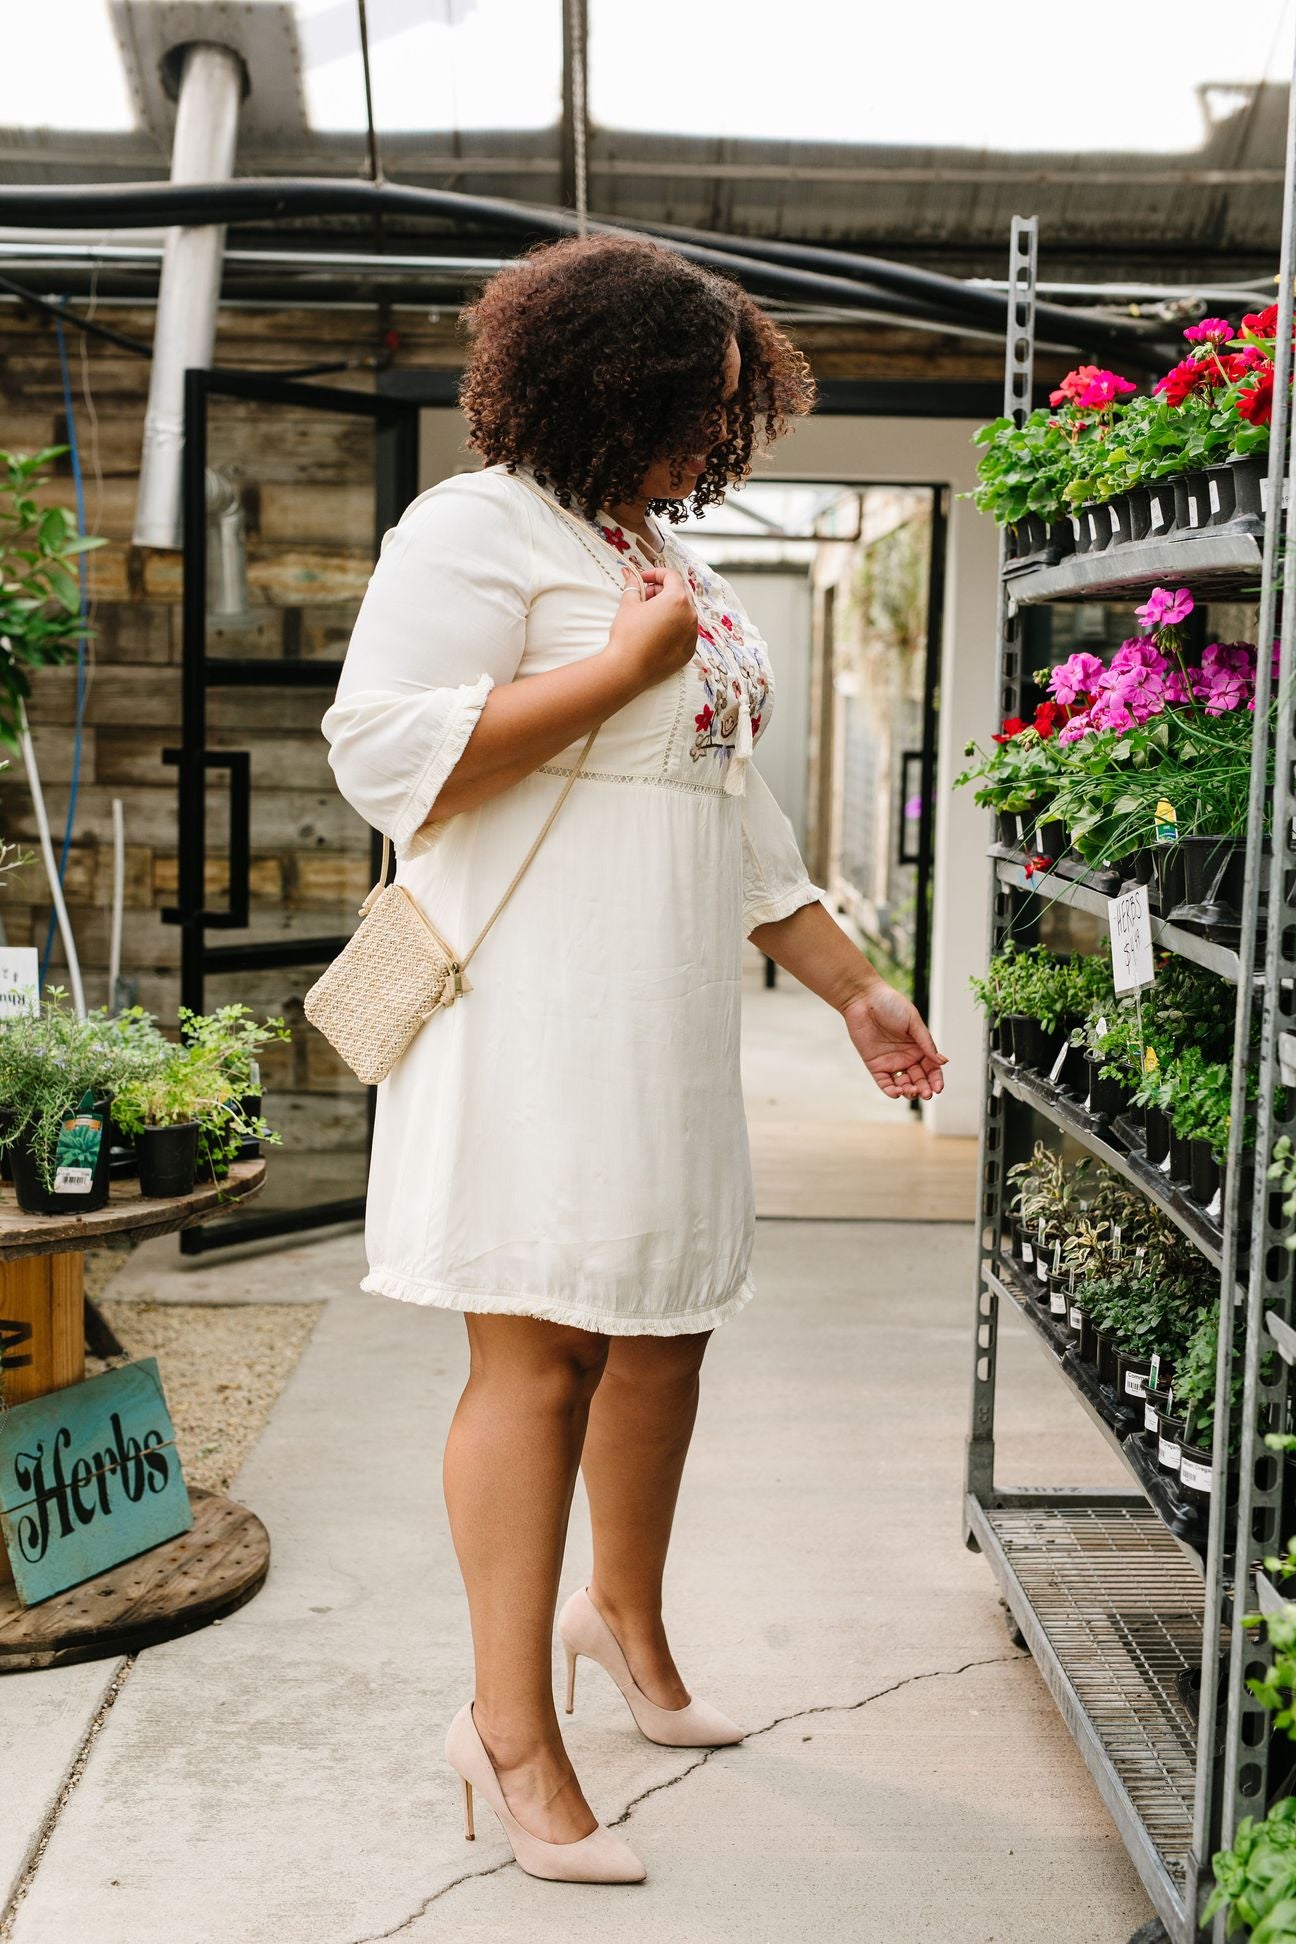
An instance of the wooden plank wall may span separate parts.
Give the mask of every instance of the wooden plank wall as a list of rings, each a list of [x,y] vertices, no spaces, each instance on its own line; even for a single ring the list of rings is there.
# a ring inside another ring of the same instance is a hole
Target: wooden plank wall
[[[180,733],[180,557],[130,545],[148,375],[147,361],[68,329],[73,402],[85,481],[88,528],[111,542],[90,558],[94,634],[75,829],[65,888],[90,1005],[107,1000],[113,797],[124,801],[126,855],[123,966],[144,1005],[169,1020],[177,1007],[179,933],[160,918],[176,891],[176,782],[161,753]],[[340,660],[372,563],[371,437],[363,424],[231,401],[213,405],[209,460],[235,478],[245,505],[253,625],[212,636],[213,653]],[[252,937],[320,936],[349,929],[368,881],[367,833],[334,789],[318,724],[326,694],[240,689],[211,694],[211,743],[253,752]],[[314,971],[249,974],[211,984],[210,1003],[235,998],[289,1018],[295,1041],[266,1062],[267,1110],[287,1142],[272,1171],[280,1196],[358,1193],[363,1184],[364,1098],[323,1041],[304,1024],[300,1004]],[[371,309],[275,310],[223,309],[215,357],[222,366],[274,372],[340,358],[356,367],[317,383],[371,389],[375,355],[407,367],[458,369],[464,343],[455,313],[398,312],[396,324]],[[25,452],[66,441],[67,429],[54,333],[48,319],[0,304],[0,447]],[[878,326],[813,325],[799,334],[821,377],[998,378],[999,351],[935,338],[905,339]],[[0,914],[8,943],[43,945],[50,914],[31,801],[17,763],[0,773],[0,827],[33,861],[0,882]],[[76,702],[75,671],[62,669],[38,677],[29,711],[56,842],[66,816]],[[209,797],[209,901],[219,906],[226,893],[221,787],[214,778]],[[101,303],[95,315],[141,341],[152,341],[152,309]],[[49,496],[74,505],[70,461],[63,459]],[[64,967],[56,946],[50,977]]]

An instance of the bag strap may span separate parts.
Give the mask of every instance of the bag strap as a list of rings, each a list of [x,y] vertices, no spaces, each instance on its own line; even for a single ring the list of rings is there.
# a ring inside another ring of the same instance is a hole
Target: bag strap
[[[540,830],[506,890],[474,941],[459,962],[462,969],[467,965],[506,906],[533,860],[585,762],[600,725],[596,724],[589,734],[581,752]],[[519,472],[514,474],[550,507],[569,523],[576,536],[616,583],[618,578],[610,565],[586,537],[576,517],[527,476]],[[386,885],[392,847],[390,837],[384,832],[381,867],[378,879],[359,909],[359,916],[365,917]],[[630,560],[623,564],[629,567],[642,587],[643,576],[636,561]]]

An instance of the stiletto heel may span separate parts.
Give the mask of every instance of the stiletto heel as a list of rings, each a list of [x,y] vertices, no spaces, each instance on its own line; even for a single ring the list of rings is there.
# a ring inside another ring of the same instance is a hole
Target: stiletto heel
[[[520,1867],[530,1875],[549,1880],[614,1883],[643,1881],[647,1874],[643,1862],[621,1838],[601,1823],[586,1836],[568,1843],[554,1843],[538,1838],[520,1824],[509,1809],[492,1762],[474,1721],[471,1701],[458,1712],[447,1733],[444,1753],[464,1783],[466,1835],[474,1837],[472,1802],[473,1788],[485,1798],[499,1819]]]
[[[571,1712],[576,1658],[583,1653],[605,1668],[622,1692],[637,1725],[646,1738],[663,1745],[679,1747],[728,1745],[742,1741],[744,1733],[732,1720],[710,1704],[694,1699],[681,1708],[666,1709],[651,1701],[636,1684],[624,1653],[613,1632],[589,1596],[588,1587],[573,1592],[558,1614],[558,1630],[566,1649],[568,1664],[568,1712]]]

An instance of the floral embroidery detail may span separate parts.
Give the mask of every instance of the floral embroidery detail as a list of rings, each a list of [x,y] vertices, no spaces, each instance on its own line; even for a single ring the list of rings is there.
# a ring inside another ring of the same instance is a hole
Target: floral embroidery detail
[[[704,707],[694,716],[695,734],[689,754],[695,762],[711,751],[728,759],[732,758],[744,696],[748,704],[753,740],[758,734],[771,697],[772,677],[759,635],[749,641],[744,628],[724,604],[723,593],[714,575],[689,568],[687,578],[699,611],[698,648],[693,663],[704,688]]]
[[[728,761],[733,756],[744,696],[747,702],[753,742],[773,701],[773,677],[761,638],[754,630],[752,640],[727,605],[727,592],[716,575],[686,556],[680,546],[674,562],[684,574],[699,614],[698,645],[692,664],[703,689],[703,706],[694,716],[695,734],[689,751],[693,762],[712,752]],[[604,540],[618,552],[638,562],[638,555],[620,525],[590,521]]]

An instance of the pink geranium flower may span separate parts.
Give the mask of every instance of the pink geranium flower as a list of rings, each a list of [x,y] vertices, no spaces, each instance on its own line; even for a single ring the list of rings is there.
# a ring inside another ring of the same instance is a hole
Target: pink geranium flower
[[[1190,342],[1209,344],[1217,347],[1231,340],[1235,334],[1230,321],[1220,318],[1206,318],[1195,324],[1184,328],[1183,337]]]
[[[1091,380],[1098,374],[1099,368],[1093,365],[1081,365],[1069,372],[1061,382],[1060,386],[1049,395],[1049,403],[1054,406],[1076,402]]]
[[[1064,744],[1076,743],[1092,731],[1094,726],[1087,711],[1083,711],[1071,717],[1058,733],[1058,742]]]
[[[1168,667],[1167,659],[1150,640],[1143,637],[1131,637],[1124,641],[1113,657],[1110,669],[1114,672],[1135,668],[1141,668],[1160,674]]]
[[[1049,685],[1054,698],[1060,703],[1069,704],[1076,703],[1091,693],[1104,671],[1102,662],[1094,655],[1079,651],[1053,669]]]
[[[1210,681],[1204,702],[1205,712],[1209,715],[1215,717],[1237,709],[1246,697],[1251,685],[1243,675],[1230,672],[1222,672]]]
[[[1120,397],[1132,394],[1137,389],[1132,382],[1110,371],[1091,369],[1091,376],[1076,400],[1079,407],[1085,409],[1103,409],[1115,403]]]
[[[1138,619],[1146,631],[1151,632],[1165,627],[1178,626],[1193,610],[1195,605],[1191,591],[1185,587],[1174,591],[1163,588],[1154,589],[1146,602],[1135,610]]]
[[[1251,644],[1241,643],[1226,644],[1210,643],[1202,651],[1201,664],[1203,672],[1210,676],[1220,673],[1234,673],[1253,679],[1255,667],[1255,652]]]

